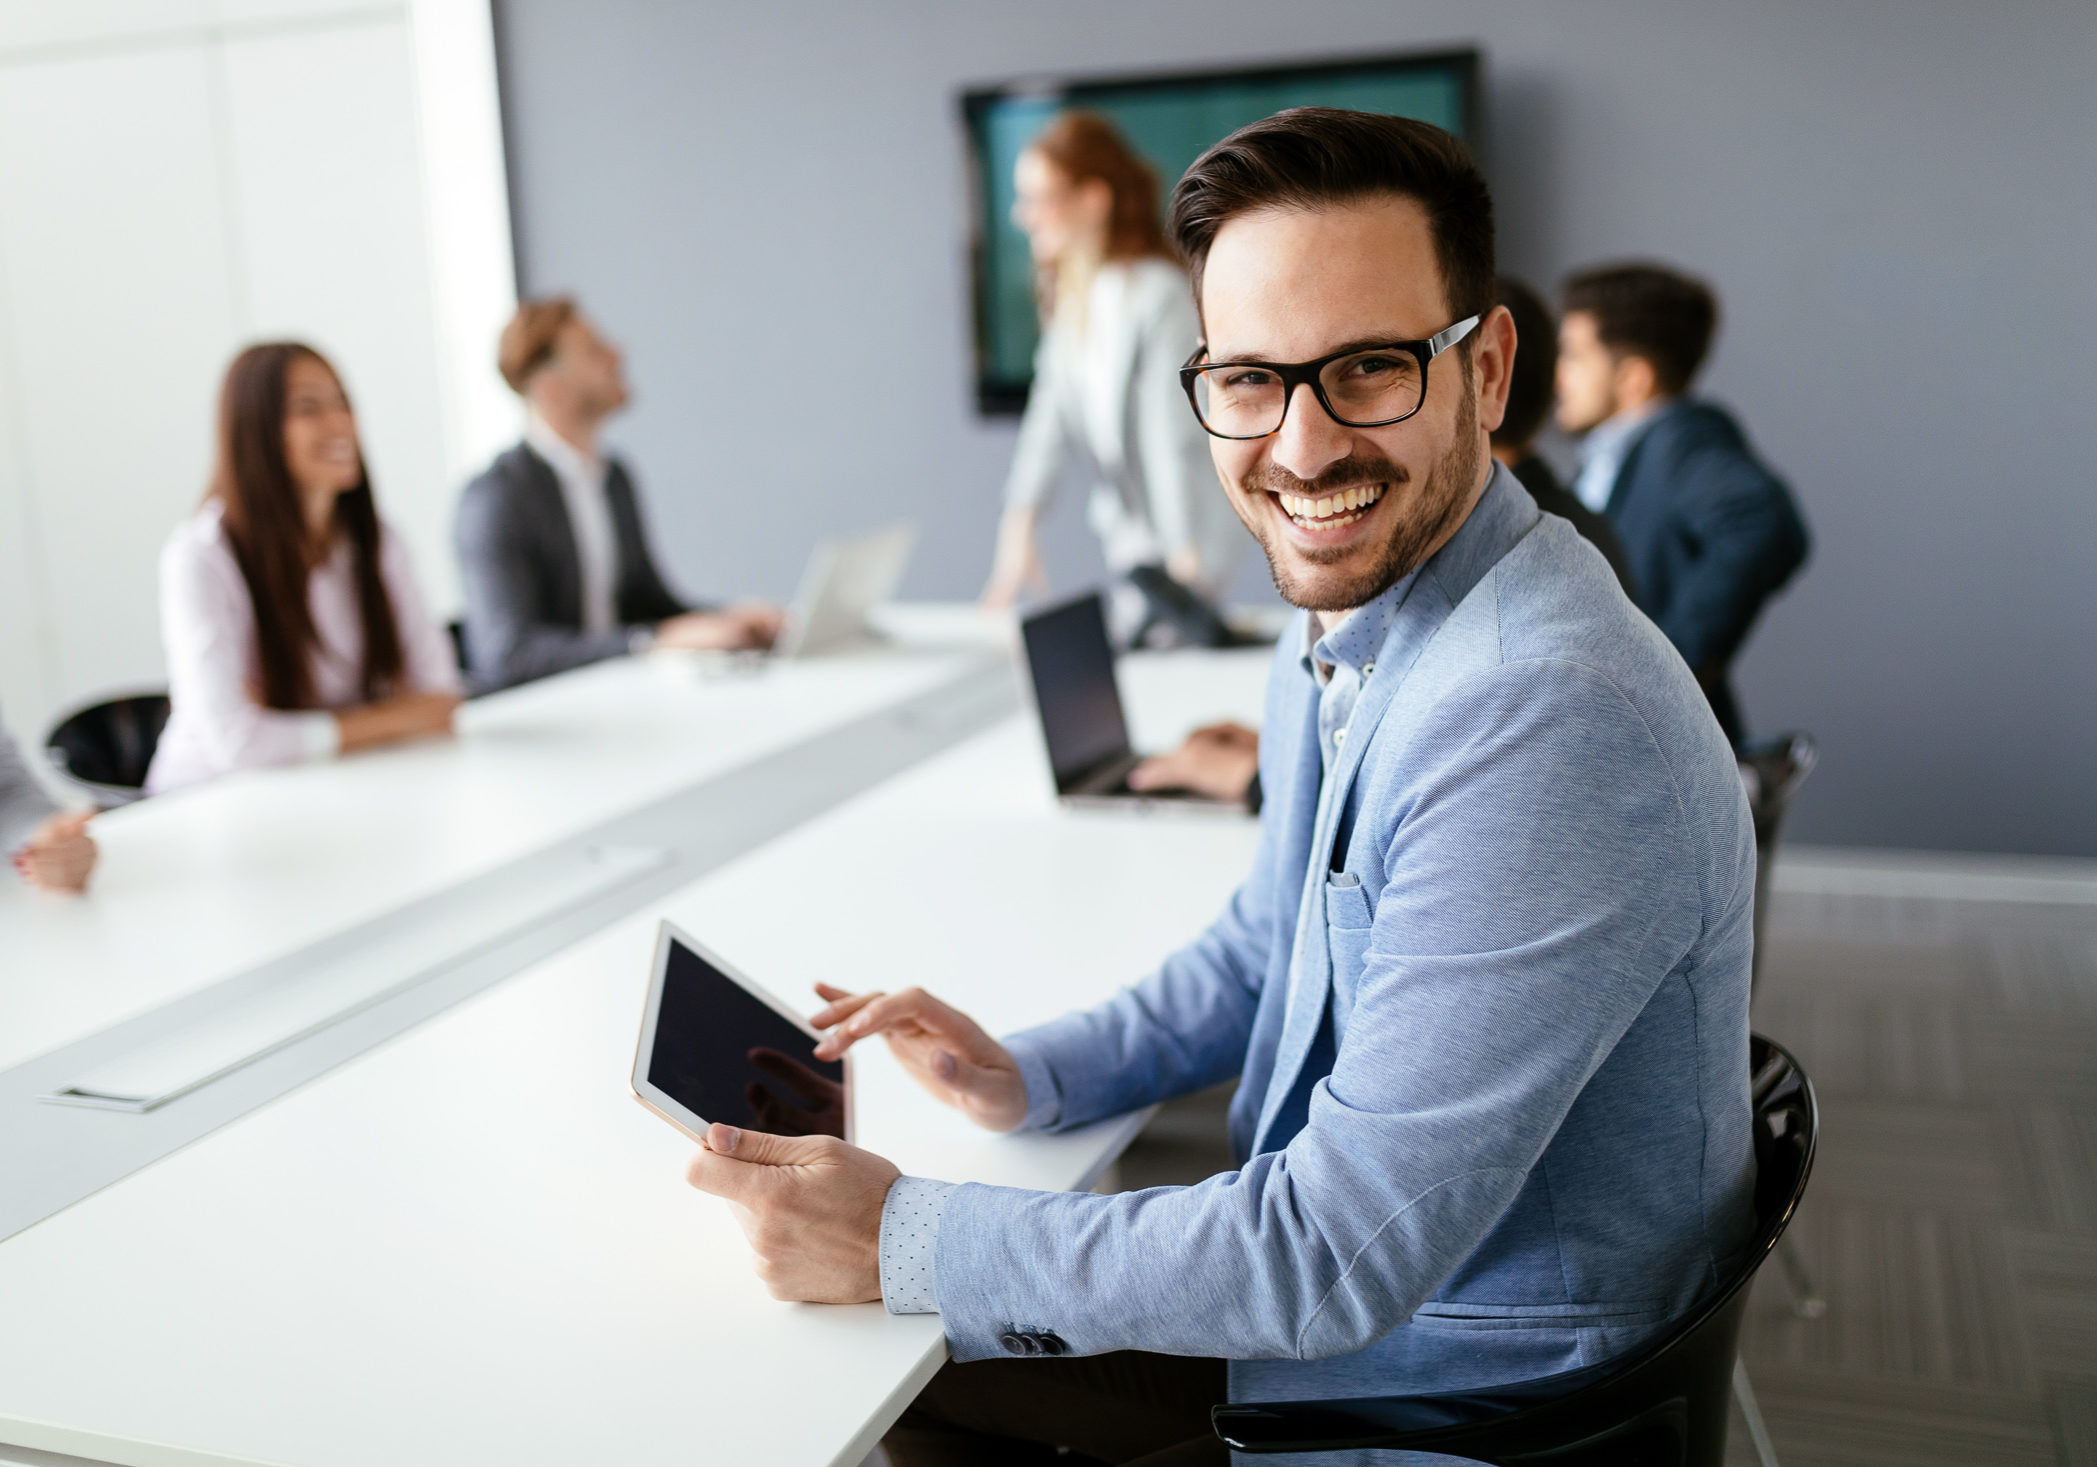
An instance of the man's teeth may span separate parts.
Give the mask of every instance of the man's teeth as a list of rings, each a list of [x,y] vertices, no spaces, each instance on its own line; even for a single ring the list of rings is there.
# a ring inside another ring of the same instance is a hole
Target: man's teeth
[[[1297,523],[1305,527],[1330,528],[1350,523],[1382,497],[1385,487],[1381,484],[1350,487],[1330,496],[1315,499],[1285,494],[1276,495],[1282,509]]]

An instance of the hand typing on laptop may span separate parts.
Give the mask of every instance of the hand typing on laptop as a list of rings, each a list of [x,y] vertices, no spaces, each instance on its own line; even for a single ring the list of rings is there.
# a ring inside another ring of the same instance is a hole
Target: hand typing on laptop
[[[1177,749],[1145,759],[1128,773],[1128,786],[1136,791],[1188,790],[1216,800],[1242,804],[1258,770],[1259,732],[1229,721],[1195,729]]]

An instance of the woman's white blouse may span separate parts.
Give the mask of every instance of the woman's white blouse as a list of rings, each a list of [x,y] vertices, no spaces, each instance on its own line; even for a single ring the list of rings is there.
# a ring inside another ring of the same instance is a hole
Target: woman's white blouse
[[[317,711],[267,709],[258,700],[260,673],[253,603],[224,529],[221,507],[214,501],[177,527],[162,551],[160,566],[161,615],[172,709],[151,764],[145,789],[159,793],[244,768],[288,764],[334,756],[339,750],[339,729],[331,710],[362,702],[359,683],[363,646],[350,549],[343,543],[309,578],[309,605],[318,641],[311,668]],[[389,528],[381,527],[380,570],[402,642],[404,692],[459,692],[459,674],[449,636],[428,616],[405,546]]]

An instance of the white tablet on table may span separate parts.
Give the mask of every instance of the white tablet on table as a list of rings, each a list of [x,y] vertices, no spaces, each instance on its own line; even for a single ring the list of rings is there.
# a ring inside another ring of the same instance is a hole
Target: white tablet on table
[[[789,1136],[824,1134],[852,1140],[851,1059],[820,1060],[812,1053],[821,1036],[788,1006],[667,921],[660,927],[630,1086],[638,1101],[698,1141],[712,1122]]]

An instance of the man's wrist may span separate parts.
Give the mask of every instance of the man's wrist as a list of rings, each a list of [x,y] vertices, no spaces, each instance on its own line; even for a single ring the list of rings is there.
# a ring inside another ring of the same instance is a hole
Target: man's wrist
[[[645,655],[654,648],[657,638],[656,628],[647,626],[635,626],[628,630],[628,654],[635,656]]]
[[[938,1313],[935,1266],[940,1221],[946,1202],[957,1184],[901,1175],[891,1184],[883,1204],[879,1230],[879,1267],[881,1294],[885,1308],[893,1314]]]

